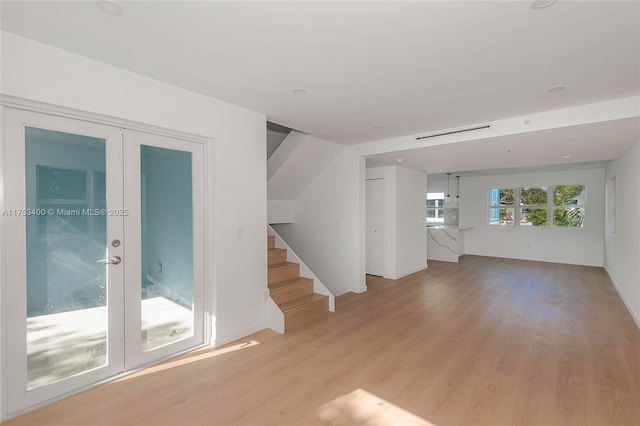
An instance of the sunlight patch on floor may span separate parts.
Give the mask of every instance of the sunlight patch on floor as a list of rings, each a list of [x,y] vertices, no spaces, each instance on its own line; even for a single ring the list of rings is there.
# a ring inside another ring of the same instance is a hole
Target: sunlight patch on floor
[[[405,425],[436,426],[432,423],[403,409],[360,388],[349,393],[339,397],[320,407],[318,415],[323,420],[333,424],[356,425],[362,424],[371,425]]]
[[[181,357],[173,361],[168,361],[159,365],[147,368],[128,376],[122,378],[117,381],[123,381],[162,371],[200,361],[222,355],[243,349],[255,346],[260,344],[260,342],[253,340],[215,350],[205,352],[198,355],[197,350],[194,354]]]

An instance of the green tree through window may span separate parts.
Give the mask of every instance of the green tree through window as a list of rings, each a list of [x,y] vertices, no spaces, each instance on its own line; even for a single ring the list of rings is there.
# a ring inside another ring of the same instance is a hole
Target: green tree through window
[[[520,206],[522,206],[521,213],[521,225],[545,226],[547,224],[548,200],[548,187],[532,187],[520,189]]]
[[[564,186],[556,186],[554,189],[554,226],[563,227],[583,228],[584,224],[585,212],[584,204],[584,195],[585,189],[584,185],[566,185]]]

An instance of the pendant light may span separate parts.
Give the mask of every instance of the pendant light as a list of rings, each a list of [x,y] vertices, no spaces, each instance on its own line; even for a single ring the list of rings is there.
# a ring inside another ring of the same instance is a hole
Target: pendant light
[[[456,198],[455,201],[457,205],[460,201],[459,191],[460,181],[460,176],[456,176],[457,184],[456,186],[457,192]]]
[[[444,202],[449,203],[451,202],[450,189],[450,177],[451,173],[447,173],[447,189],[446,201]]]

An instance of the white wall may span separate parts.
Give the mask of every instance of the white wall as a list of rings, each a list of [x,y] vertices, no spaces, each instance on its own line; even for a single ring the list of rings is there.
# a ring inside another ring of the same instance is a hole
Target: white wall
[[[605,267],[618,291],[640,327],[640,202],[640,142],[634,145],[630,150],[619,159],[611,163],[607,169],[606,180],[615,179],[615,194],[607,194],[607,201],[614,201],[614,209],[615,213],[614,217],[615,227],[612,222],[608,221],[605,231],[606,248],[605,259]]]
[[[458,182],[454,173],[450,177],[448,183],[446,174],[436,174],[428,175],[428,193],[440,192],[444,193],[445,198],[447,194],[451,195],[452,201],[455,201],[455,198],[458,193]],[[464,184],[464,177],[460,177],[460,192]]]
[[[427,267],[426,205],[427,189],[427,177],[425,173],[401,167],[396,167],[397,176],[396,203],[396,271],[395,278],[400,278],[423,269]]]
[[[289,134],[290,130],[274,124],[275,123],[267,123],[267,159],[271,156],[286,137]]]
[[[302,192],[295,200],[295,223],[272,226],[278,233],[336,297],[349,291],[360,292],[366,290],[364,275],[364,257],[359,254],[364,251],[364,246],[359,243],[364,240],[364,229],[359,225],[362,223],[358,206],[362,197],[360,190],[360,180],[364,184],[364,159],[354,155],[350,147],[340,153]]]
[[[267,191],[269,200],[294,200],[310,182],[314,180],[338,154],[344,147],[340,145],[304,134],[292,131],[277,149],[267,163],[268,173]]]
[[[273,225],[276,231],[331,291],[336,296],[350,291],[359,292],[366,290],[364,267],[364,210],[360,212],[359,205],[364,200],[362,192],[366,177],[384,177],[386,182],[386,200],[395,200],[395,208],[390,204],[386,215],[388,226],[386,240],[392,242],[393,246],[387,246],[385,267],[389,278],[397,278],[426,267],[426,240],[425,225],[420,223],[420,218],[424,218],[427,182],[426,174],[402,168],[392,167],[365,170],[365,159],[353,153],[353,148],[347,148],[306,188],[295,201],[295,220],[293,224]]]
[[[466,231],[465,242],[465,250],[467,254],[584,265],[602,266],[604,259],[604,169],[577,170],[470,177],[464,177],[461,186],[460,223],[475,227]],[[493,188],[565,185],[575,185],[586,184],[586,198],[585,227],[581,229],[523,226],[492,226],[488,224],[488,191]]]
[[[428,193],[440,192],[444,192],[446,198],[448,192],[446,175],[438,174],[433,175],[428,175]],[[455,190],[453,192],[455,195]]]
[[[266,287],[266,119],[263,115],[208,97],[201,95],[2,31],[1,46],[2,74],[1,89],[4,94],[129,120],[209,137],[215,141],[208,146],[209,161],[208,190],[208,217],[209,245],[207,254],[214,301],[213,337],[216,343],[225,342],[263,328],[263,291]]]
[[[426,238],[425,225],[419,222],[426,217],[425,205],[427,182],[427,174],[398,167],[386,167],[365,169],[365,160],[352,152],[353,148],[347,148],[305,189],[295,201],[295,220],[293,224],[277,225],[273,227],[310,268],[336,296],[349,291],[360,292],[366,289],[364,274],[364,255],[360,258],[360,253],[364,253],[364,229],[359,207],[366,178],[384,177],[387,203],[386,220],[387,225],[386,234],[387,245],[385,253],[385,277],[395,279],[413,272],[426,268]]]
[[[294,222],[295,217],[294,202],[290,200],[267,200],[267,216],[269,224],[275,224],[290,223]]]

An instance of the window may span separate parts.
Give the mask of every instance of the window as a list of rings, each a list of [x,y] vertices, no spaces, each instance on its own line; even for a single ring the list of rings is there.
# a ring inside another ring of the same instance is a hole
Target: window
[[[558,186],[554,187],[554,215],[553,220],[554,226],[561,227],[581,228],[584,226],[585,210],[585,185],[566,185],[564,186]]]
[[[555,227],[582,228],[584,224],[585,212],[585,185],[562,185],[553,187],[553,192],[548,186],[517,188],[495,188],[489,190],[489,225],[546,226],[551,224]]]
[[[503,188],[501,189],[490,189],[490,198],[489,221],[491,225],[514,225],[514,188]]]
[[[520,225],[531,226],[544,226],[547,224],[548,206],[548,187],[533,187],[529,188],[520,188],[520,198],[519,202],[520,208]]]
[[[427,205],[427,222],[444,222],[444,195],[443,191],[438,193],[428,193],[426,205]]]

